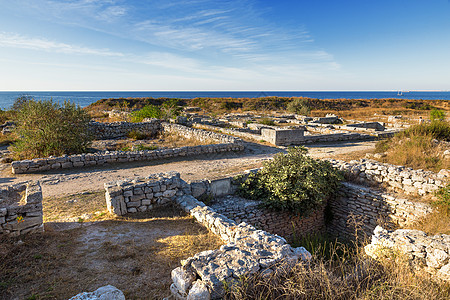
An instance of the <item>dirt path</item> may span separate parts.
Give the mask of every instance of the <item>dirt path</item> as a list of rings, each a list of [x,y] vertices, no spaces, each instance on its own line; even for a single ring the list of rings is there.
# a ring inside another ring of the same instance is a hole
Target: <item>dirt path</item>
[[[41,180],[44,197],[68,194],[75,194],[90,191],[97,191],[103,189],[103,183],[140,176],[144,177],[154,173],[173,171],[179,172],[184,180],[196,180],[206,178],[210,179],[236,173],[240,171],[261,166],[262,162],[271,158],[274,154],[285,150],[285,149],[252,143],[246,143],[246,148],[243,152],[211,154],[187,158],[165,159],[160,161],[136,162],[125,164],[114,164],[98,167],[68,170],[62,170],[37,174],[13,175],[10,171],[9,165],[2,165],[2,176],[0,180],[0,184],[11,184],[28,180]],[[333,158],[350,159],[359,154],[370,151],[374,148],[375,142],[349,142],[308,145],[311,156],[317,158]]]

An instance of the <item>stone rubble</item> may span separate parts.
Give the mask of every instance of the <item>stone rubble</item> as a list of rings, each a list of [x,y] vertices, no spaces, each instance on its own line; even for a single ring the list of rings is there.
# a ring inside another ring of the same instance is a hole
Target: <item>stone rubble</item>
[[[377,226],[374,231],[371,244],[367,245],[365,249],[366,254],[376,259],[378,259],[390,254],[392,250],[399,251],[404,254],[410,263],[417,269],[422,269],[432,274],[445,281],[450,282],[450,235],[443,234],[430,236],[421,231],[417,230],[400,229],[393,231],[386,230],[379,226]]]

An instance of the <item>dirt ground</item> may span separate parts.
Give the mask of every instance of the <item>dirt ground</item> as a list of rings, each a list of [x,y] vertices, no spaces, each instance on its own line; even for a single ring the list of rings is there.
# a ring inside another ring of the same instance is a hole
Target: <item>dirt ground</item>
[[[181,178],[187,181],[206,178],[211,179],[237,173],[243,170],[260,167],[263,161],[270,159],[274,154],[286,150],[281,148],[247,142],[245,150],[241,152],[217,153],[187,158],[177,158],[154,161],[104,165],[105,166],[79,169],[51,171],[37,174],[23,174],[15,175],[11,173],[9,164],[0,165],[2,175],[0,179],[0,184],[10,184],[30,180],[40,180],[44,197],[67,194],[73,194],[90,191],[97,191],[103,189],[103,183],[139,176],[144,177],[154,173],[176,171],[181,174]],[[349,142],[316,144],[308,146],[310,155],[315,158],[328,158],[351,159],[362,157],[374,149],[375,142],[353,142]]]
[[[201,251],[218,248],[222,242],[191,218],[172,207],[157,210],[131,218],[118,218],[108,214],[104,200],[103,183],[161,172],[178,171],[184,180],[210,179],[237,173],[243,170],[261,166],[262,162],[285,149],[252,143],[246,143],[246,150],[242,152],[222,153],[196,157],[110,165],[99,167],[20,175],[11,174],[9,165],[2,165],[0,184],[10,184],[28,180],[40,180],[44,196],[44,209],[45,233],[27,236],[20,239],[5,239],[0,242],[0,299],[67,299],[83,291],[92,291],[103,285],[111,284],[124,291],[126,299],[160,299],[169,296],[170,271],[179,265],[181,260]],[[359,158],[374,149],[375,142],[347,142],[347,143],[319,144],[308,146],[311,156],[318,158],[336,158],[349,160]]]

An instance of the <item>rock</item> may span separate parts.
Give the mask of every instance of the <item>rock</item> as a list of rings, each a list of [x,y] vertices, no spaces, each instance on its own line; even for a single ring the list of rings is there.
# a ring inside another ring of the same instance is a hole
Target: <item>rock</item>
[[[84,292],[77,295],[69,299],[70,300],[125,300],[125,297],[122,291],[111,285],[107,285],[107,286],[100,287],[100,288],[93,292]]]
[[[203,281],[199,280],[195,281],[187,297],[187,300],[210,300],[211,296],[211,295],[206,285]]]

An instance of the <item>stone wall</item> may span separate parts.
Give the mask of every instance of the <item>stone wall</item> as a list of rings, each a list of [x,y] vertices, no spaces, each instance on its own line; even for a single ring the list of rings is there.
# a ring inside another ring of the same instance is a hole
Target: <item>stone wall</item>
[[[387,225],[394,227],[408,225],[432,211],[431,207],[424,203],[414,202],[385,193],[374,190],[358,185],[344,182],[336,197],[329,202],[329,206],[332,218],[327,227],[328,233],[333,236],[346,239],[353,239],[357,236],[359,238],[366,238],[371,235],[375,227],[380,224]]]
[[[43,231],[42,191],[38,182],[32,182],[28,183],[22,183],[10,186],[0,187],[0,235],[5,234],[11,236],[17,236],[32,232]]]
[[[175,132],[188,138],[193,138],[197,139],[201,141],[207,141],[211,140],[220,142],[221,143],[225,143],[242,144],[242,140],[238,138],[231,136],[215,132],[208,131],[200,129],[192,128],[177,124],[168,123],[164,122],[162,125],[163,130],[167,132]]]
[[[450,235],[441,234],[433,236],[429,236],[422,231],[401,229],[394,231],[388,231],[379,226],[374,231],[371,244],[365,246],[365,252],[370,256],[376,259],[387,257],[392,254],[392,250],[403,253],[411,264],[417,268],[425,270],[430,273],[445,281],[450,282]]]
[[[258,272],[271,273],[282,263],[293,265],[300,259],[309,259],[311,255],[303,247],[293,248],[282,237],[265,232],[243,222],[239,224],[214,210],[192,196],[192,192],[201,195],[208,193],[215,195],[222,195],[232,191],[231,178],[212,181],[202,181],[189,184],[180,179],[179,173],[154,174],[146,178],[136,179],[132,181],[121,181],[105,184],[107,207],[110,212],[119,215],[152,209],[156,205],[161,205],[171,201],[176,202],[181,208],[194,217],[197,221],[222,238],[227,244],[216,250],[205,251],[183,261],[181,266],[172,271],[173,284],[171,286],[172,293],[177,297],[183,299],[220,299],[223,295],[223,283],[238,280],[240,276],[252,274]]]
[[[304,135],[303,138],[295,137],[290,140],[286,140],[278,145],[284,145],[299,144],[297,145],[305,144],[323,142],[353,141],[354,140],[371,140],[376,137],[373,135],[357,133],[337,132],[336,133],[326,134],[308,135]],[[205,128],[209,130],[219,131],[228,134],[238,136],[243,138],[252,139],[257,141],[264,140],[269,142],[275,144],[275,139],[271,137],[269,133],[267,133],[271,130],[275,131],[275,129],[272,129],[267,126],[261,127],[261,133],[263,130],[267,130],[265,135],[258,134],[247,132],[245,132],[240,129],[235,129],[223,128],[215,126],[199,124],[194,124],[194,126],[199,127]]]
[[[357,161],[355,160],[349,162],[334,160],[330,160],[333,166],[347,172],[350,178],[356,182],[361,183],[382,183],[388,186],[406,193],[407,194],[415,194],[424,195],[433,193],[440,188],[446,186],[449,179],[449,174],[447,170],[443,170],[439,173],[435,173],[430,171],[418,170],[385,163],[381,163],[374,160],[362,159]]]
[[[256,229],[252,226],[245,223],[238,224],[210,208],[190,195],[175,198],[177,203],[200,223],[222,238],[227,244],[215,250],[203,251],[181,262],[181,266],[172,271],[172,281],[171,290],[177,299],[221,299],[224,293],[223,285],[240,279],[241,277],[259,272],[263,274],[270,274],[282,265],[290,267],[296,264],[300,260],[310,260],[311,254],[302,247],[293,248],[281,237]]]
[[[95,138],[99,140],[108,139],[123,138],[127,136],[131,131],[137,131],[144,134],[151,136],[156,136],[160,132],[162,128],[161,124],[161,120],[157,119],[146,119],[146,122],[140,122],[136,123],[130,122],[120,122],[104,123],[91,121],[89,124],[89,129],[91,133]]]
[[[183,147],[171,149],[132,151],[109,151],[97,153],[81,154],[58,157],[42,158],[12,162],[12,173],[17,174],[39,172],[58,169],[77,168],[108,164],[109,163],[117,163],[139,161],[146,161],[157,160],[176,157],[233,151],[243,151],[244,145],[240,139],[221,134],[213,133],[209,133],[203,130],[193,129],[180,125],[174,125],[164,124],[164,128],[168,130],[177,130],[182,134],[190,134],[201,139],[207,138],[214,139],[222,143],[216,144]]]
[[[177,194],[181,196],[185,193],[178,192],[181,186],[181,182],[179,173],[167,173],[165,174],[153,174],[146,178],[139,178],[132,180],[127,180],[108,183],[105,183],[105,196],[108,210],[117,215],[124,215],[128,213],[145,212],[143,211],[151,210],[153,207],[163,205],[174,200],[174,198]]]
[[[324,210],[325,206],[317,210],[307,217],[303,217],[287,212],[274,211],[257,207],[261,202],[244,199],[236,196],[229,195],[209,204],[215,211],[222,214],[238,223],[243,222],[247,223],[257,228],[283,237],[291,243],[297,238],[307,235],[325,231]]]

